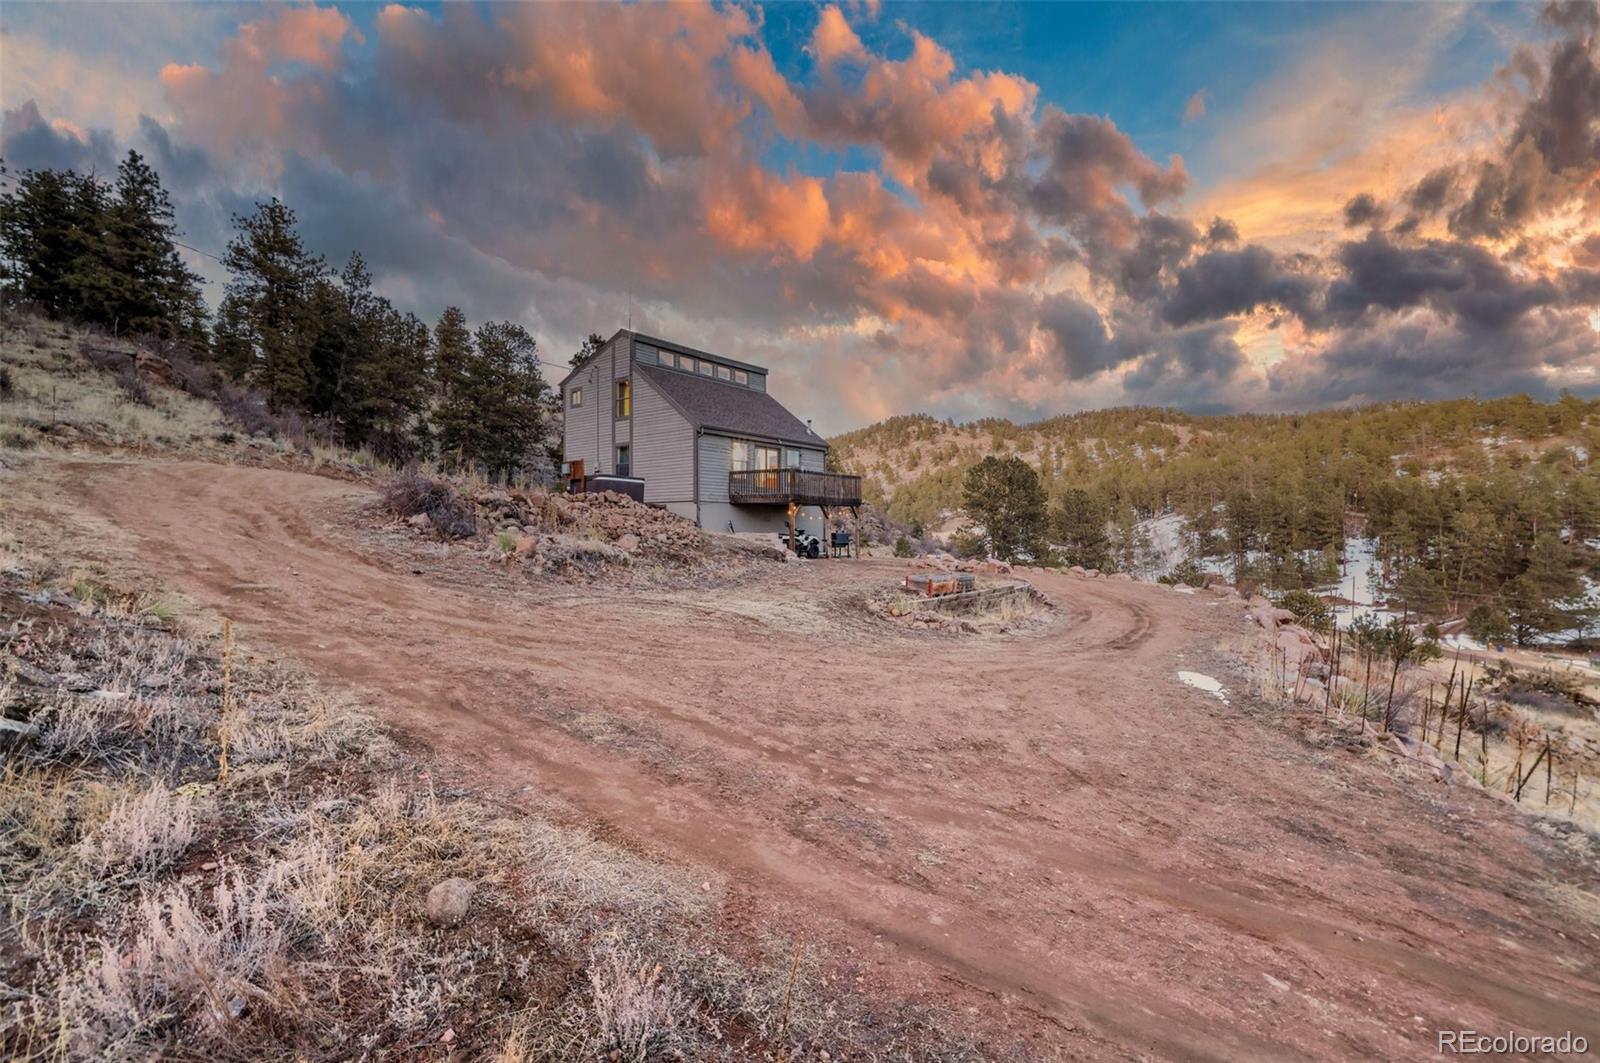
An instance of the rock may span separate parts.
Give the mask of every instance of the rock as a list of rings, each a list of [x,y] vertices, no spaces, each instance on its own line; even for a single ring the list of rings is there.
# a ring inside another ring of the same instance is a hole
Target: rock
[[[638,535],[631,533],[626,533],[619,538],[616,545],[623,550],[629,553],[635,553],[639,550],[640,544],[640,539]]]
[[[537,536],[524,534],[517,537],[513,550],[516,557],[526,557],[537,549],[538,541]]]
[[[24,742],[31,739],[37,735],[38,729],[36,725],[25,721],[4,718],[0,718],[0,746]]]
[[[1118,572],[1106,577],[1111,580],[1131,582],[1133,578],[1130,574],[1123,572]]]
[[[1307,678],[1301,679],[1297,694],[1298,699],[1303,702],[1314,703],[1321,701],[1324,697],[1325,688],[1322,682],[1314,678]]]
[[[424,512],[415,514],[407,519],[407,524],[414,528],[423,529],[427,528],[431,522],[428,514]]]
[[[1068,571],[1073,575],[1082,577],[1087,575],[1086,569],[1080,565],[1071,565]]]
[[[451,878],[439,883],[432,888],[427,896],[426,911],[428,920],[436,926],[451,927],[460,923],[465,917],[469,909],[475,890],[474,884],[462,878]]]

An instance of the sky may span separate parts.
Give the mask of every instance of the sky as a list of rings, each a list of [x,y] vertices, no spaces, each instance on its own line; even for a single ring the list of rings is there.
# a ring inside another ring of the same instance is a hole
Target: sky
[[[33,4],[0,4],[0,155],[11,169],[71,167],[109,173],[130,148],[147,156],[172,192],[190,258],[215,306],[232,217],[275,195],[296,211],[306,243],[336,268],[359,249],[385,296],[429,321],[456,304],[474,321],[512,319],[530,328],[547,360],[562,365],[587,334],[626,327],[772,367],[774,393],[827,433],[910,412],[1026,420],[1110,405],[1173,405],[1197,412],[1299,410],[1393,398],[1600,391],[1600,7],[1584,4],[992,4],[868,2],[753,4]]]

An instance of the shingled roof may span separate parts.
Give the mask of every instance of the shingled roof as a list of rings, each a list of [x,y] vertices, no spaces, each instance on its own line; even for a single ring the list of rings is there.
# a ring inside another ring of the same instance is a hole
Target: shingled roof
[[[639,364],[634,371],[644,376],[681,414],[698,428],[825,449],[829,444],[767,393],[729,382],[659,367]]]

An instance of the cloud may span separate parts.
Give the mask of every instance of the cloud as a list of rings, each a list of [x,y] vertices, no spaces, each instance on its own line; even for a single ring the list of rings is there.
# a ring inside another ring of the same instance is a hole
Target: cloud
[[[1205,89],[1199,89],[1187,99],[1183,109],[1183,119],[1185,123],[1191,123],[1204,118],[1207,112],[1207,93]]]
[[[116,155],[113,137],[105,130],[83,132],[62,121],[49,122],[43,116],[35,100],[29,99],[16,109],[4,111],[0,119],[0,154],[12,167],[23,170],[66,169],[105,172],[115,167]]]
[[[1178,403],[1194,409],[1270,408],[1384,395],[1383,373],[1434,373],[1427,382],[1396,378],[1388,393],[1470,383],[1485,390],[1575,382],[1600,357],[1589,315],[1600,302],[1600,236],[1594,223],[1593,9],[1551,9],[1547,46],[1520,49],[1486,87],[1419,102],[1416,44],[1455,33],[1465,15],[1454,9],[1405,9],[1376,46],[1362,15],[1296,55],[1238,115],[1195,93],[1185,110],[1219,132],[1207,150],[1246,160],[1200,190],[1182,156],[1154,157],[1112,116],[1071,112],[1014,71],[966,67],[951,46],[910,25],[869,26],[869,5],[824,5],[801,32],[809,61],[778,63],[760,7],[733,5],[516,5],[416,7],[392,3],[357,23],[335,6],[253,8],[212,46],[160,52],[157,101],[105,125],[78,127],[40,100],[5,113],[5,157],[106,168],[128,144],[150,153],[173,190],[191,242],[215,250],[227,241],[229,215],[277,193],[299,210],[308,242],[335,262],[360,248],[386,294],[428,319],[455,302],[475,318],[516,316],[557,354],[624,321],[772,365],[775,387],[826,430],[905,409],[1034,415],[1108,402]]]
[[[1162,318],[1171,325],[1180,326],[1251,313],[1262,307],[1276,306],[1305,317],[1315,318],[1314,302],[1317,284],[1279,257],[1260,245],[1250,245],[1236,249],[1206,251],[1182,268],[1162,307]]]
[[[1360,193],[1347,201],[1343,209],[1345,227],[1356,227],[1378,223],[1383,219],[1386,213],[1383,207],[1371,193]]]
[[[860,39],[837,6],[830,4],[822,9],[810,43],[810,51],[820,67],[827,68],[841,61],[864,59],[867,53]]]

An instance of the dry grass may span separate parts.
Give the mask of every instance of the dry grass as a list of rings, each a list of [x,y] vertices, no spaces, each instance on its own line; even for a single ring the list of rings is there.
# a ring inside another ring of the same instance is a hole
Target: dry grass
[[[36,739],[9,755],[0,778],[0,879],[10,885],[0,932],[0,1055],[23,1060],[176,1056],[227,1059],[421,1054],[434,1046],[503,1059],[745,1059],[777,1049],[793,942],[779,933],[732,951],[720,936],[724,886],[619,849],[578,828],[505,812],[467,793],[442,794],[360,714],[296,674],[237,655],[229,778],[216,780],[217,724],[223,696],[219,638],[144,608],[150,600],[84,578],[81,598],[57,591],[41,600],[27,556],[13,552],[0,582],[0,709],[39,725]],[[866,1034],[877,1058],[904,1058],[907,1044],[939,1043],[937,1024],[921,1014],[868,1020],[862,1002],[828,997],[808,956],[789,1016],[787,1046],[840,1045]],[[453,876],[478,887],[468,920],[446,931],[424,918],[427,890]]]
[[[8,317],[0,326],[0,352],[11,373],[11,395],[0,403],[0,447],[23,449],[56,440],[91,438],[123,446],[164,446],[213,439],[227,430],[226,422],[214,405],[170,388],[149,385],[125,369],[121,374],[97,367],[85,358],[80,348],[86,339],[98,347],[133,350],[127,343],[31,317]]]

